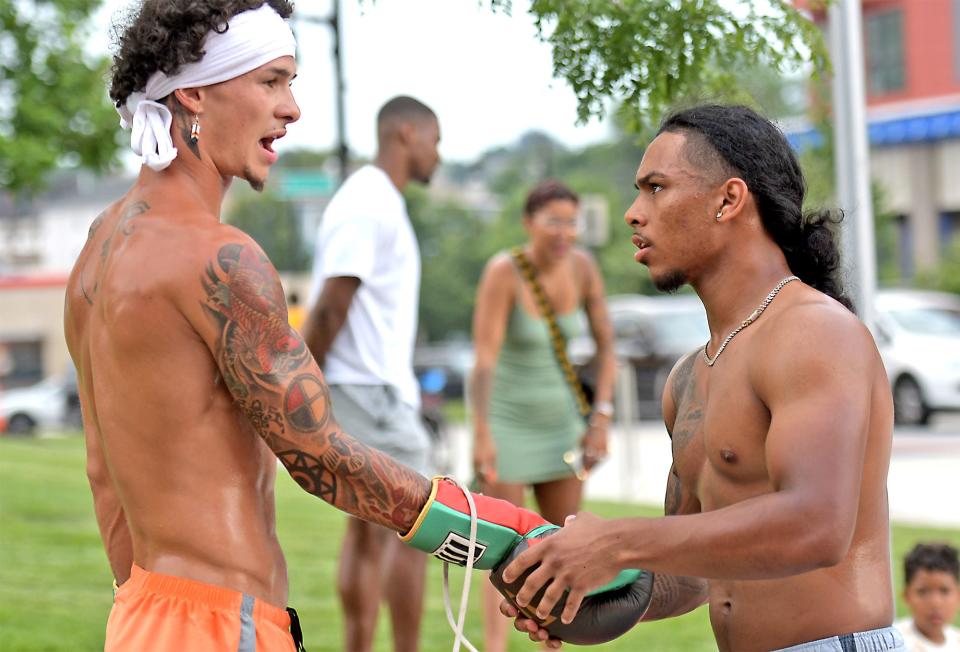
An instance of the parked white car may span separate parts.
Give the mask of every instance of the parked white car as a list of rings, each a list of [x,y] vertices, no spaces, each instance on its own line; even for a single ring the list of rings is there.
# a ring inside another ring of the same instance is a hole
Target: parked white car
[[[909,290],[879,290],[875,298],[876,314],[875,336],[893,392],[896,422],[902,424],[926,424],[933,412],[945,410],[960,410],[960,296],[946,293]]]
[[[0,395],[0,422],[6,422],[5,432],[12,434],[33,434],[35,431],[68,427],[79,427],[80,417],[75,374],[71,372],[59,377],[50,377],[31,386],[4,390]]]

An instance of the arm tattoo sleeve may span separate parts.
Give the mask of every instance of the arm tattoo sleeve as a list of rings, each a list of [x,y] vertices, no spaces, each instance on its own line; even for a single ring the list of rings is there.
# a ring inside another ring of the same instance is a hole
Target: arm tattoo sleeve
[[[302,488],[350,514],[401,531],[409,530],[429,495],[430,481],[344,433],[333,419],[328,389],[302,338],[288,325],[285,298],[275,271],[264,255],[252,247],[229,243],[220,249],[216,258],[209,263],[202,281],[205,298],[204,309],[217,327],[217,341],[214,351],[223,380],[241,411]]]

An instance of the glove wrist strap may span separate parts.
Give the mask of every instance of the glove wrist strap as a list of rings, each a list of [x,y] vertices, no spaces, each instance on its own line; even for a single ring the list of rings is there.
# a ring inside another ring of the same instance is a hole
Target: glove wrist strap
[[[463,498],[462,490],[451,480],[443,477],[435,477],[429,499],[409,532],[400,537],[406,544],[435,556],[442,560],[462,566],[467,564],[470,544],[471,514],[455,502]],[[526,531],[522,532],[507,523],[511,522],[505,514],[519,510],[515,506],[483,496],[474,496],[476,503],[476,537],[473,560],[474,568],[481,570],[491,570],[519,542]]]

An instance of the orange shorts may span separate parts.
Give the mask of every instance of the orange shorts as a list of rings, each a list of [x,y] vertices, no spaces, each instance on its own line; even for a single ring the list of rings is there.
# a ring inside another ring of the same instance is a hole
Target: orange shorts
[[[130,578],[119,587],[107,623],[105,652],[254,652],[294,652],[295,646],[290,632],[291,618],[287,611],[236,591],[183,578],[149,572],[133,564]]]

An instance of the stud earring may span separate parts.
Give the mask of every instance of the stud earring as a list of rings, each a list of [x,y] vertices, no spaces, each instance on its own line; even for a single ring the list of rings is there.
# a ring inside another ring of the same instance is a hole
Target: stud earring
[[[199,140],[200,128],[199,119],[199,115],[195,113],[195,118],[193,123],[191,127],[190,138],[191,144],[197,144]]]

